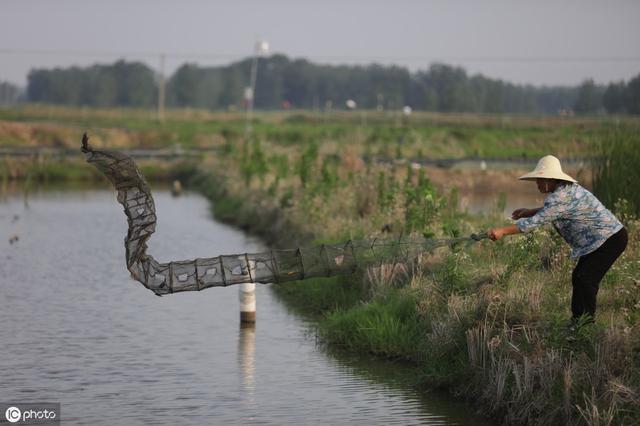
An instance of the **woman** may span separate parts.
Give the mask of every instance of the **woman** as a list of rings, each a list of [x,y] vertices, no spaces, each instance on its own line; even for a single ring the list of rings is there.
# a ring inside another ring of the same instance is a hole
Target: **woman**
[[[492,229],[488,233],[490,238],[496,241],[507,235],[527,232],[539,226],[550,223],[571,247],[571,256],[579,260],[572,274],[573,290],[571,304],[573,321],[586,314],[585,322],[592,322],[595,316],[597,294],[600,282],[615,261],[626,248],[628,236],[626,230],[617,218],[592,194],[578,184],[576,180],[563,172],[559,161],[556,157],[549,155],[542,158],[533,171],[520,177],[521,180],[535,180],[541,193],[547,194],[543,207],[532,209],[519,208],[511,214],[516,223],[510,226]]]

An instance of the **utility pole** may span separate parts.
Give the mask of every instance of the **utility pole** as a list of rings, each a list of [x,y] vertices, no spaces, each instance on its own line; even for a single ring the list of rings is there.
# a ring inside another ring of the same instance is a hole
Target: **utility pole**
[[[163,122],[165,113],[165,92],[166,88],[165,73],[165,55],[161,53],[160,58],[160,72],[158,86],[158,106],[157,115],[158,121]]]
[[[245,136],[248,137],[252,131],[253,110],[254,104],[254,98],[257,75],[258,59],[262,54],[267,54],[269,50],[269,46],[267,42],[263,40],[258,40],[254,47],[254,53],[252,61],[250,80],[250,86],[245,89],[245,99],[247,103],[246,121],[245,132]]]
[[[259,56],[268,52],[269,46],[267,42],[263,40],[258,40],[254,47],[250,79],[250,86],[245,89],[245,98],[247,105],[245,135],[245,146],[249,143],[249,139],[252,129],[254,97],[257,75],[258,60]],[[255,283],[243,283],[239,289],[240,315],[241,324],[255,324],[256,320],[256,306]],[[255,263],[247,260],[248,271],[250,276],[255,276]]]

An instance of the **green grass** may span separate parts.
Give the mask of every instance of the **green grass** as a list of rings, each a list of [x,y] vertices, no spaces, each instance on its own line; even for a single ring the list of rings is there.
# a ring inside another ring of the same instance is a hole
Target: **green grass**
[[[416,299],[409,294],[398,292],[391,292],[384,297],[377,298],[367,303],[360,303],[349,308],[332,310],[320,324],[320,333],[323,338],[347,350],[372,354],[387,358],[400,359],[417,362],[424,350],[421,344],[424,331],[416,312]]]
[[[640,133],[618,130],[611,133],[598,144],[598,155],[595,160],[594,191],[605,205],[612,209],[619,200],[625,200],[628,204],[628,211],[640,216],[640,157]]]
[[[359,275],[353,276],[345,276],[325,278],[315,278],[302,281],[280,284],[273,287],[279,297],[291,306],[299,308],[299,312],[316,318],[317,319],[328,312],[332,312],[338,310],[347,309],[361,302],[363,297]]]

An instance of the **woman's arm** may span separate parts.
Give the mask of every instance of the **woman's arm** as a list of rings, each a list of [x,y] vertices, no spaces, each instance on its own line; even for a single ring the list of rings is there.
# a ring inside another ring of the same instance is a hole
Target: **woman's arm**
[[[495,241],[499,240],[506,235],[510,235],[514,234],[521,233],[521,232],[517,225],[510,225],[510,226],[492,229],[487,232],[489,238]]]
[[[538,208],[529,209],[523,208],[517,209],[512,212],[511,219],[516,220],[522,218],[530,217],[534,215],[539,211],[543,208],[542,207],[538,207]]]

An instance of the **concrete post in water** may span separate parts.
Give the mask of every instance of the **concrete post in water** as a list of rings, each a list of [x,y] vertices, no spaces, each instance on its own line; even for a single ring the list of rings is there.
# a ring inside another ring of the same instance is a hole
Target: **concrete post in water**
[[[241,323],[256,323],[256,301],[255,290],[256,286],[255,283],[244,283],[240,285],[239,291],[240,313],[240,319]],[[256,269],[253,261],[249,261],[249,271],[252,277]]]
[[[180,180],[177,179],[173,181],[172,185],[171,194],[174,196],[178,196],[181,194],[182,190],[182,185]]]
[[[240,285],[239,291],[240,309],[240,318],[241,322],[246,323],[255,323],[256,319],[256,310],[255,283],[245,283]]]

